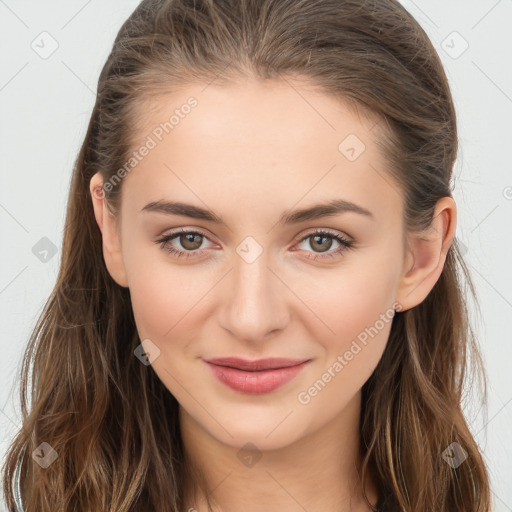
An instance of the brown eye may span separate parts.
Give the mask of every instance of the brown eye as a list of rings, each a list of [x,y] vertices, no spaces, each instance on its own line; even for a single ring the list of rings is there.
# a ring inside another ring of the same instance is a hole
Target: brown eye
[[[340,255],[354,246],[354,242],[337,233],[317,229],[314,232],[307,235],[301,239],[300,244],[306,244],[306,258],[314,260],[319,260],[327,258],[332,258]],[[339,247],[334,246],[334,250],[330,250],[333,246],[333,240]],[[314,250],[311,252],[308,248]]]
[[[330,249],[332,245],[332,241],[333,237],[331,236],[315,235],[310,238],[311,242],[310,243],[311,247],[316,250],[320,252],[324,252]]]
[[[190,231],[181,228],[180,230],[166,235],[155,241],[155,243],[160,244],[162,249],[176,257],[194,257],[201,255],[205,252],[201,247],[205,239],[209,240],[207,236],[200,232]]]
[[[199,234],[195,233],[187,233],[178,235],[179,241],[181,245],[184,249],[191,250],[191,251],[199,249],[202,244],[203,236]]]

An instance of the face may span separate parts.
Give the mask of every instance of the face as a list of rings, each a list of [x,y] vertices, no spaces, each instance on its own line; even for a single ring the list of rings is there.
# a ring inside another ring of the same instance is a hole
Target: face
[[[291,444],[336,419],[360,392],[382,356],[391,328],[393,309],[408,309],[402,300],[414,283],[406,272],[414,259],[404,245],[402,192],[385,172],[386,163],[375,144],[381,129],[374,119],[360,116],[341,101],[306,87],[291,87],[287,82],[248,82],[235,85],[192,85],[167,97],[141,113],[146,129],[141,132],[139,147],[151,138],[155,144],[122,181],[120,216],[102,221],[106,264],[117,283],[129,287],[138,331],[149,352],[153,370],[191,418],[208,433],[229,446],[240,447],[250,441],[261,449],[272,449]],[[206,363],[213,358],[238,358],[251,361],[269,358],[285,358],[301,364],[287,370],[243,371]],[[177,108],[173,126],[167,133],[161,126]],[[318,205],[338,204],[338,212],[320,208],[299,214]],[[198,102],[193,108],[183,108],[192,95]],[[171,205],[178,202],[190,206],[189,210]]]

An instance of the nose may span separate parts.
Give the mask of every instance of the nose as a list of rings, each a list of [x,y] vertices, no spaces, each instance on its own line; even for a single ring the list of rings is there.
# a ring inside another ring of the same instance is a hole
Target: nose
[[[222,292],[222,308],[220,314],[220,321],[223,328],[230,332],[235,339],[254,344],[264,341],[272,334],[284,329],[289,321],[290,314],[287,305],[287,299],[290,295],[290,291],[277,272],[270,268],[267,253],[263,252],[254,261],[235,254],[233,268],[226,278]]]

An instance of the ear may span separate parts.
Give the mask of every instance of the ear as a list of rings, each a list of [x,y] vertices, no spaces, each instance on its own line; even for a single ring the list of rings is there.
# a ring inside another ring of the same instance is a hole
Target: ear
[[[100,229],[102,236],[103,255],[107,269],[116,283],[123,287],[128,287],[128,283],[121,250],[120,237],[117,228],[117,219],[108,208],[103,187],[103,179],[98,171],[90,180],[90,189],[96,221]]]
[[[443,197],[437,202],[430,227],[421,232],[408,234],[408,245],[404,261],[403,274],[400,282],[396,301],[402,306],[400,311],[404,311],[421,303],[428,295],[438,280],[444,267],[447,253],[453,242],[455,234],[457,217],[456,204],[452,197]]]

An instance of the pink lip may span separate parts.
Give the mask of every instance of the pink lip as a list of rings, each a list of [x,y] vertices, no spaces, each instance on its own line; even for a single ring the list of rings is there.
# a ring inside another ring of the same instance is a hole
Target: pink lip
[[[215,376],[223,383],[232,389],[248,394],[261,394],[270,392],[285,384],[296,376],[311,360],[281,359],[273,358],[254,361],[249,361],[237,358],[219,358],[215,359],[205,360]]]

